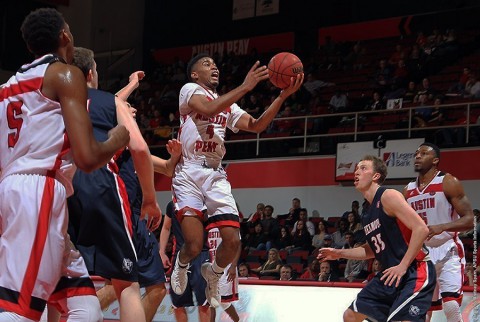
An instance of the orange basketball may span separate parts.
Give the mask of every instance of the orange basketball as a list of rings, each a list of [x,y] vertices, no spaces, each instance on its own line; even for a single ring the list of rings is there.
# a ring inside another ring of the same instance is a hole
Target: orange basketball
[[[287,52],[281,52],[272,57],[268,65],[268,71],[271,82],[278,88],[283,89],[290,86],[290,81],[291,77],[296,77],[298,74],[303,72],[303,65],[300,59],[295,55],[291,53]]]

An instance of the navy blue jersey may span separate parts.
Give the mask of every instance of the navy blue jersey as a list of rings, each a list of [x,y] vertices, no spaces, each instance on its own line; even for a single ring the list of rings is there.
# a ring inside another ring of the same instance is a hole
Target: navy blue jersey
[[[411,235],[411,230],[405,226],[402,222],[393,217],[389,216],[384,212],[381,198],[384,192],[388,188],[380,187],[377,191],[371,205],[366,213],[362,218],[362,222],[366,236],[367,242],[375,254],[375,258],[381,262],[383,269],[386,269],[398,265],[403,258],[407,250]],[[427,252],[421,250],[417,256],[417,260],[423,260]]]
[[[103,142],[108,139],[108,132],[118,124],[117,121],[115,103],[115,96],[111,93],[95,89],[89,88],[88,91],[88,102],[87,107],[89,111],[89,115],[93,126],[93,132],[95,137],[98,141]],[[92,110],[90,107],[91,102],[94,102],[95,106]]]

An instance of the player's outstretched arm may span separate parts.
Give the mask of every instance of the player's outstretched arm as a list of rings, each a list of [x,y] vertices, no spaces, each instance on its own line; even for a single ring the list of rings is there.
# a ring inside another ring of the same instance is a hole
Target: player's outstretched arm
[[[116,93],[116,96],[120,98],[121,100],[126,101],[133,91],[139,86],[139,82],[145,77],[145,73],[142,71],[137,71],[133,73],[132,73],[129,78],[129,83],[124,87]]]
[[[84,76],[80,69],[74,66],[60,63],[54,63],[47,70],[42,91],[47,97],[60,102],[64,121],[71,147],[74,161],[78,168],[86,172],[90,172],[103,166],[111,159],[115,152],[126,145],[129,140],[129,134],[127,130],[124,126],[118,126],[109,132],[109,138],[104,142],[98,142],[94,136],[91,122],[86,108],[87,96],[87,89]]]
[[[386,269],[381,279],[385,281],[385,284],[390,286],[394,284],[398,287],[402,277],[408,268],[420,251],[424,242],[428,235],[428,228],[424,222],[411,206],[406,201],[403,195],[399,191],[392,189],[386,189],[381,198],[385,213],[392,217],[396,217],[404,225],[412,231],[411,237],[408,243],[408,248],[402,260],[399,265]]]
[[[319,252],[316,259],[323,261],[328,260],[336,260],[341,258],[359,260],[369,259],[375,257],[373,252],[368,244],[363,244],[362,246],[353,248],[346,249],[324,248],[319,249]]]
[[[285,100],[292,94],[298,90],[301,86],[303,82],[304,78],[304,74],[302,73],[295,78],[292,77],[290,86],[282,90],[279,95],[265,111],[258,119],[253,118],[250,114],[246,113],[239,119],[235,126],[236,127],[242,130],[255,133],[259,133],[265,130],[278,113]]]
[[[169,140],[166,146],[167,150],[171,156],[167,161],[163,159],[152,155],[153,166],[155,172],[163,174],[167,176],[172,177],[174,172],[175,167],[179,160],[181,156],[182,150],[181,142],[175,139],[171,139],[173,140]]]
[[[460,232],[467,231],[473,228],[474,214],[470,202],[465,194],[464,189],[460,181],[455,177],[447,173],[443,181],[443,189],[446,196],[460,217],[459,219],[444,224],[428,226],[430,230],[428,238],[430,238],[435,235],[439,234],[444,231],[455,232]]]
[[[154,185],[154,181],[153,166],[150,151],[147,144],[143,138],[136,122],[132,115],[126,102],[117,97],[115,99],[118,123],[123,125],[130,131],[130,139],[128,146],[131,153],[134,165],[139,181],[142,190],[143,198],[141,213],[141,219],[148,215],[147,226],[152,231],[159,227],[161,216],[161,211],[156,200],[156,195]]]
[[[239,100],[250,91],[261,81],[268,79],[268,72],[266,66],[260,66],[260,63],[257,61],[248,72],[244,82],[238,87],[214,100],[209,101],[204,95],[192,95],[188,103],[189,107],[197,113],[210,117],[214,116],[226,109]]]

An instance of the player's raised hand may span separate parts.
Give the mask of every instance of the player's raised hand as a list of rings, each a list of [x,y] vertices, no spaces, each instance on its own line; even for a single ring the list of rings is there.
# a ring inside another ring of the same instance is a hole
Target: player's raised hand
[[[321,261],[332,260],[336,260],[342,257],[340,255],[338,252],[338,249],[332,248],[320,248],[318,252],[317,259]]]
[[[264,65],[260,66],[260,62],[256,61],[254,65],[252,67],[247,74],[245,79],[242,85],[246,87],[249,91],[253,90],[257,84],[261,81],[268,79],[269,75],[268,74],[267,66]]]
[[[182,152],[182,146],[181,142],[176,139],[172,139],[167,142],[166,147],[169,154],[173,157],[180,157]]]
[[[280,95],[285,96],[285,98],[289,96],[295,92],[299,90],[303,83],[304,79],[304,73],[300,73],[295,77],[291,77],[290,84],[290,86],[283,89]]]
[[[134,71],[129,77],[129,81],[130,83],[135,82],[138,84],[145,76],[145,72],[143,71]]]

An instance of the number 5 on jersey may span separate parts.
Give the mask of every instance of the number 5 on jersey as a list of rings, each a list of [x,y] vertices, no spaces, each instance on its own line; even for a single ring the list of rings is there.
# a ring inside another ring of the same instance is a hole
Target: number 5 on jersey
[[[7,107],[7,122],[10,129],[15,131],[8,133],[8,147],[13,148],[16,144],[19,138],[21,128],[23,123],[23,118],[19,117],[22,113],[22,109],[23,102],[19,101],[10,102]]]

